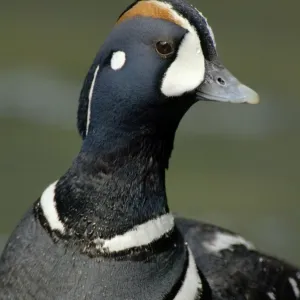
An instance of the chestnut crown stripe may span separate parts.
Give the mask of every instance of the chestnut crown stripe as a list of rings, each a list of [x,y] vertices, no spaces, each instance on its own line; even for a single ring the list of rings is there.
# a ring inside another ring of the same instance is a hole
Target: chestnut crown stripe
[[[182,4],[179,0],[138,0],[129,6],[119,17],[118,23],[136,16],[140,16],[164,19],[175,23],[190,31],[192,26],[192,31],[196,30],[200,39],[204,44],[202,47],[203,53],[206,58],[211,61],[217,57],[216,44],[214,34],[205,17],[197,8],[190,4],[186,3]]]
[[[146,0],[144,1],[140,1],[138,2],[128,10],[122,14],[117,22],[117,24],[122,22],[128,19],[138,16],[151,17],[153,18],[166,20],[174,23],[180,26],[184,27],[183,24],[180,19],[175,17],[174,12],[171,8],[163,4],[165,4],[165,3],[154,0]]]

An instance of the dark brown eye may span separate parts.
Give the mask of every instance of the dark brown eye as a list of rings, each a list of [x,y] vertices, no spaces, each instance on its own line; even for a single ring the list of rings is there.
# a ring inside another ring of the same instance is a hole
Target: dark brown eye
[[[158,53],[160,55],[165,58],[169,57],[170,56],[174,53],[174,48],[172,43],[164,41],[158,41],[156,44],[156,50]]]

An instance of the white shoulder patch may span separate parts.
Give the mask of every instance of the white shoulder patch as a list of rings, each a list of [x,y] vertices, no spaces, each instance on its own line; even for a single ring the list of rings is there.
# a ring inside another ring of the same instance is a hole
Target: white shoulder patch
[[[187,272],[181,287],[179,291],[175,297],[174,300],[180,300],[199,299],[195,297],[197,297],[199,292],[201,293],[203,289],[202,282],[198,272],[196,263],[192,253],[189,247],[188,246],[189,259],[188,257],[189,261]]]
[[[57,212],[55,200],[55,190],[57,182],[57,181],[50,185],[49,185],[43,193],[40,200],[40,205],[43,212],[44,216],[48,222],[49,226],[52,230],[56,230],[62,233],[65,231],[64,224],[60,221],[58,212]]]
[[[116,51],[118,52],[114,52],[111,59],[111,68],[116,71],[121,69],[125,64],[126,60],[126,56],[125,52],[121,51]]]
[[[159,239],[164,235],[171,231],[174,227],[174,218],[172,214],[168,213],[157,218],[136,226],[130,230],[121,235],[115,236],[107,240],[99,238],[94,240],[96,247],[99,251],[110,252],[118,252],[126,250],[137,247],[145,246]]]
[[[268,296],[270,300],[276,300],[276,297],[274,293],[272,292],[268,292],[267,295]]]
[[[300,297],[300,290],[296,280],[293,278],[291,277],[288,279],[291,286],[293,290],[295,296],[298,300]]]
[[[244,246],[248,249],[250,250],[254,250],[255,248],[253,244],[247,241],[243,238],[241,236],[235,235],[219,232],[217,232],[214,237],[214,239],[208,242],[203,242],[203,245],[208,251],[217,253],[223,250],[232,250],[232,247],[236,245],[240,245]]]

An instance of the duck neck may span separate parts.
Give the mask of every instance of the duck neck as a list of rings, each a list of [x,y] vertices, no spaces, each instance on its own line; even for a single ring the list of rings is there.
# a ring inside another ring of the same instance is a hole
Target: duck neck
[[[167,295],[161,299],[185,299],[189,300],[202,299],[203,291],[203,281],[192,254],[186,245],[182,236],[175,225],[173,216],[169,213],[165,185],[165,173],[172,150],[175,132],[151,131],[141,134],[131,130],[129,134],[114,130],[113,144],[109,144],[111,131],[102,129],[101,131],[91,131],[84,140],[82,149],[72,166],[64,176],[56,183],[45,191],[39,203],[39,209],[52,233],[59,231],[63,236],[71,236],[81,243],[81,250],[92,256],[105,256],[122,260],[137,261],[134,265],[137,269],[134,273],[135,277],[146,277],[147,286],[151,286],[153,282],[153,274],[157,274],[161,278],[162,288],[159,295]]]
[[[132,230],[136,232],[138,227],[149,239],[143,243],[149,243],[163,235],[168,234],[174,229],[174,218],[169,212],[167,201],[165,185],[165,172],[172,149],[174,134],[168,139],[160,135],[152,135],[134,136],[131,130],[130,135],[115,132],[114,144],[109,145],[109,131],[102,130],[101,132],[91,132],[85,139],[81,150],[71,167],[60,179],[55,185],[54,192],[54,205],[63,231],[73,233],[78,237],[92,241],[97,240],[101,241],[110,240],[115,237],[124,235]],[[44,204],[44,211],[48,208]]]

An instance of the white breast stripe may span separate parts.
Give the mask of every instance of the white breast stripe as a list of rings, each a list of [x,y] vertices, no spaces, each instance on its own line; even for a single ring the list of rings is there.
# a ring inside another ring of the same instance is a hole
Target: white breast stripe
[[[131,248],[145,246],[157,240],[167,233],[171,231],[174,227],[174,219],[173,215],[168,213],[157,218],[146,222],[140,225],[136,226],[122,235],[118,235],[108,240],[98,238],[94,240],[97,249],[104,252],[117,252],[127,250]]]
[[[48,222],[49,225],[52,230],[57,230],[62,233],[65,231],[64,224],[60,221],[58,213],[56,208],[55,197],[55,190],[57,182],[57,181],[52,184],[48,186],[46,190],[43,193],[40,200],[40,205],[43,212],[44,216]]]
[[[93,93],[95,83],[97,75],[99,70],[99,66],[97,66],[96,71],[95,69],[93,80],[90,88],[89,95],[88,109],[87,114],[87,118],[86,131],[86,135],[88,134],[90,121],[91,109],[91,104]]]
[[[187,272],[185,278],[181,287],[178,293],[174,299],[175,300],[196,300],[199,292],[202,293],[203,285],[202,287],[202,282],[198,272],[195,260],[192,253],[190,249],[188,247],[189,257],[189,262]]]
[[[228,234],[226,233],[217,232],[213,240],[208,242],[203,242],[203,245],[208,251],[217,253],[223,250],[232,250],[232,246],[237,245],[242,245],[251,250],[255,249],[255,248],[251,243],[247,241],[243,238],[241,236]]]

